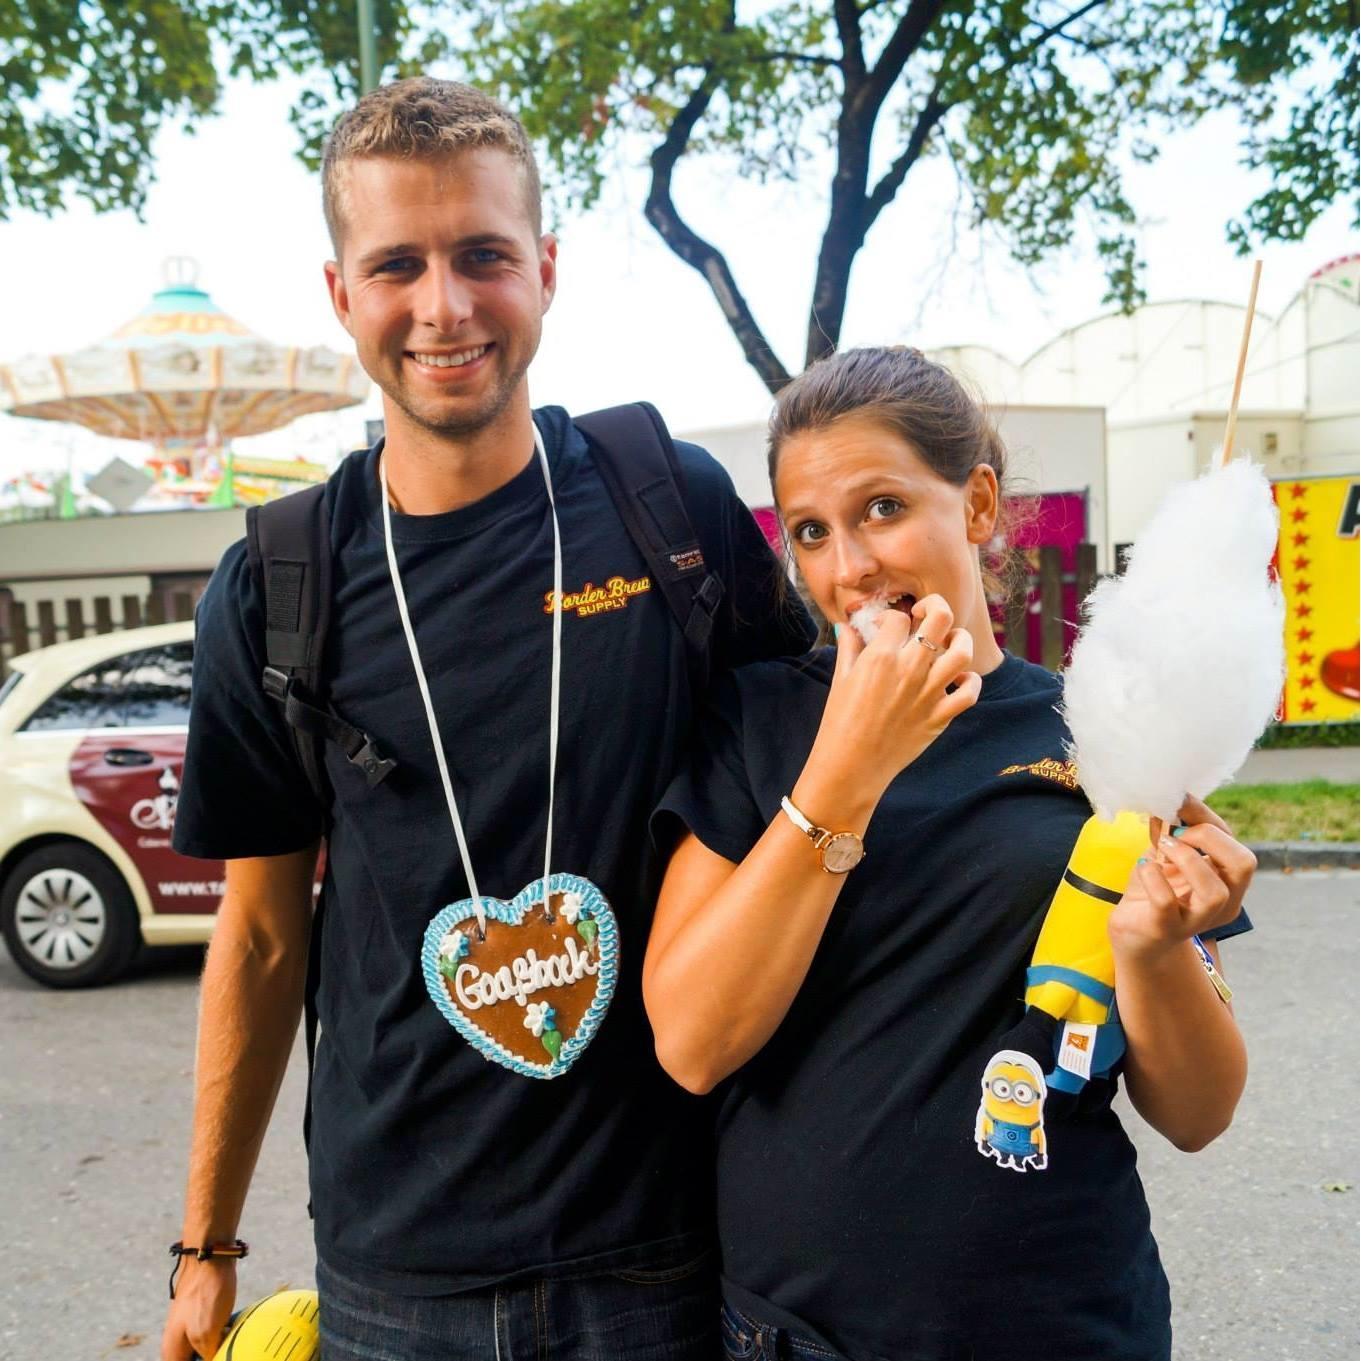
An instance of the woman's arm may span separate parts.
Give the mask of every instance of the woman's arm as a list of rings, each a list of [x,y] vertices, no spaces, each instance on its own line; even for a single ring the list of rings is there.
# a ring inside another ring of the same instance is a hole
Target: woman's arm
[[[1233,839],[1223,821],[1197,800],[1188,800],[1181,814],[1186,825],[1158,844],[1166,865],[1148,859],[1137,865],[1127,892],[1110,919],[1110,932],[1115,954],[1117,1003],[1129,1050],[1124,1073],[1131,1101],[1145,1120],[1183,1151],[1198,1151],[1227,1129],[1246,1082],[1246,1049],[1231,1010],[1211,984],[1191,937],[1235,919],[1257,864],[1252,852]]]
[[[659,1062],[682,1086],[705,1093],[758,1052],[782,1020],[803,981],[846,876],[824,872],[806,835],[780,812],[739,866],[713,852],[691,834],[682,841],[670,862],[659,900],[643,970],[644,999],[653,1028]],[[965,631],[953,628],[949,608],[938,596],[918,601],[919,633],[939,642],[937,653],[916,644],[905,615],[886,615],[874,643],[863,647],[852,629],[841,630],[836,669],[817,739],[789,798],[818,826],[863,834],[886,786],[959,714],[975,703],[982,681],[968,669],[973,643]]]

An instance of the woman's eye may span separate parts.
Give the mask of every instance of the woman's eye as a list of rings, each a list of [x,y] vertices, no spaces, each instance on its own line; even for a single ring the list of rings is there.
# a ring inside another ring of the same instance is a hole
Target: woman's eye
[[[793,533],[793,538],[799,545],[807,547],[821,540],[826,534],[825,527],[815,522],[807,522],[798,526]]]
[[[901,502],[892,497],[881,497],[871,502],[868,508],[869,518],[885,519],[893,515],[903,508]]]

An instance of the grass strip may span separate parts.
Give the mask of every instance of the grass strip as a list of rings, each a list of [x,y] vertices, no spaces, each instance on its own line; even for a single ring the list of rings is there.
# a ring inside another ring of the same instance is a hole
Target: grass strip
[[[1336,783],[1320,779],[1281,784],[1233,785],[1220,790],[1207,801],[1225,820],[1241,842],[1291,841],[1350,842],[1358,841],[1358,824],[1361,819],[1361,786],[1355,783]]]

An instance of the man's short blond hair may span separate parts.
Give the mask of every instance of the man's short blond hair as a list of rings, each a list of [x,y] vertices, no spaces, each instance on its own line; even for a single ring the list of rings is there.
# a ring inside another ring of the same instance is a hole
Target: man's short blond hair
[[[438,159],[471,148],[497,148],[506,152],[523,168],[528,212],[536,239],[542,232],[541,183],[534,154],[523,125],[505,106],[480,90],[463,83],[417,76],[373,89],[337,121],[324,146],[322,166],[324,212],[333,247],[339,258],[343,232],[344,164],[360,158]]]

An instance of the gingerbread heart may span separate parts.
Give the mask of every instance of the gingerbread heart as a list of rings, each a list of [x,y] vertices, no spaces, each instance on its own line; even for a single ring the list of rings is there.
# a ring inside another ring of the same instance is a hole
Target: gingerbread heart
[[[422,973],[434,1004],[457,1031],[485,1057],[527,1077],[554,1078],[565,1072],[592,1041],[613,996],[618,972],[618,929],[612,910],[597,886],[581,876],[557,873],[548,879],[552,918],[544,916],[541,879],[527,886],[511,901],[482,898],[486,922],[485,939],[479,931],[472,898],[445,906],[427,925],[422,947]]]

